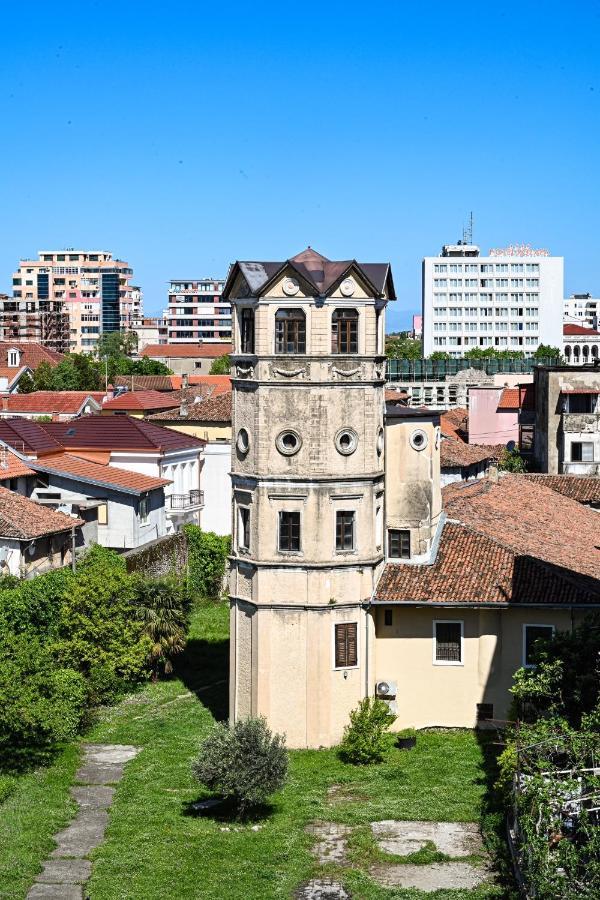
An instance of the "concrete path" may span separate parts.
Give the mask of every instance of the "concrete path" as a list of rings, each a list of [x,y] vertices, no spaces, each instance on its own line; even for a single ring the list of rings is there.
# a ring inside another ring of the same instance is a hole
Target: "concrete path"
[[[71,787],[71,794],[78,805],[78,812],[70,825],[55,835],[56,847],[27,895],[28,900],[84,900],[84,886],[91,873],[91,863],[87,857],[91,851],[102,843],[108,820],[108,809],[112,803],[114,792],[112,785],[118,782],[123,774],[125,764],[136,756],[140,750],[132,746],[85,744],[82,765],[76,774],[77,786]]]

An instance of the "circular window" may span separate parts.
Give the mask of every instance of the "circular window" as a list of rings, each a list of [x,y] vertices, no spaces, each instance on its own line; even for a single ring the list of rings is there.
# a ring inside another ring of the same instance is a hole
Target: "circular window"
[[[377,435],[376,444],[376,448],[377,454],[379,457],[383,453],[384,445],[384,433],[383,428],[380,428]]]
[[[276,440],[276,445],[278,449],[282,454],[290,456],[298,452],[302,443],[300,436],[295,431],[287,430],[279,434]]]
[[[410,443],[413,449],[420,451],[424,450],[428,444],[428,438],[425,432],[421,429],[417,429],[411,434],[410,439]]]
[[[249,436],[248,432],[245,428],[241,428],[238,432],[236,444],[238,451],[243,454],[247,453],[250,445]]]
[[[338,451],[344,455],[350,455],[355,451],[358,441],[358,436],[354,430],[346,427],[338,432],[335,438],[335,444]]]
[[[353,295],[355,290],[355,284],[352,278],[347,278],[342,281],[340,288],[341,292],[344,296],[348,297]]]

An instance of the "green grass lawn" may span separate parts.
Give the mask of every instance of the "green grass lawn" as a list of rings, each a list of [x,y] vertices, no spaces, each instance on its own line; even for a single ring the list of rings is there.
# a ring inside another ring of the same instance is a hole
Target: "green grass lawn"
[[[382,765],[358,768],[340,762],[334,750],[292,752],[289,781],[264,818],[242,824],[216,818],[201,818],[191,814],[190,803],[206,795],[191,775],[190,766],[200,743],[215,719],[227,715],[228,607],[211,603],[195,610],[187,652],[177,666],[177,678],[149,686],[112,708],[105,709],[85,740],[133,744],[143,750],[128,766],[116,792],[105,843],[94,852],[93,875],[86,889],[91,900],[164,900],[186,898],[241,900],[289,898],[300,884],[316,874],[331,874],[341,879],[354,898],[369,900],[424,897],[422,893],[379,888],[366,874],[368,866],[380,856],[372,840],[368,822],[387,818],[478,821],[485,810],[490,771],[484,760],[486,749],[470,731],[433,731],[419,734],[417,749],[407,752],[392,750]],[[6,833],[9,846],[0,849],[0,897],[22,898],[49,848],[49,835],[64,823],[69,811],[68,786],[76,766],[76,751],[72,747],[49,769],[26,778],[0,808],[0,841]],[[310,852],[311,840],[304,827],[315,820],[338,821],[356,826],[351,839],[351,866],[343,870],[319,868]],[[491,887],[471,892],[448,891],[427,895],[439,900],[509,896],[501,888]],[[13,893],[1,893],[9,873],[7,859],[16,852],[19,858]],[[333,804],[327,801],[327,788],[339,783],[354,800]],[[14,824],[6,825],[6,813],[14,809],[18,814]]]

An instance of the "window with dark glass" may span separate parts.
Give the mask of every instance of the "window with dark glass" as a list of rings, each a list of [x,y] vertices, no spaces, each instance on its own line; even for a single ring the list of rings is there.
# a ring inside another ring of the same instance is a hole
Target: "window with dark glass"
[[[384,624],[389,627],[393,625],[393,609],[384,609]]]
[[[241,314],[241,351],[244,353],[254,353],[254,310],[246,308],[243,308]]]
[[[571,442],[571,461],[580,462],[594,462],[594,446],[593,442]]]
[[[354,511],[336,511],[336,550],[350,550],[354,549],[354,529],[355,515]]]
[[[358,628],[357,623],[342,623],[335,625],[335,667],[340,668],[356,666],[358,664],[357,651],[357,634]]]
[[[551,640],[554,634],[554,628],[550,625],[524,625],[523,658],[523,662],[524,666],[534,666],[535,650],[539,649],[540,645]]]
[[[435,660],[439,662],[462,662],[462,623],[459,621],[455,622],[435,622]]]
[[[249,549],[250,543],[250,509],[241,506],[239,509],[240,518],[239,539],[239,546],[244,549]]]
[[[350,309],[336,309],[332,315],[331,352],[335,354],[358,353],[358,311]]]
[[[279,551],[300,551],[300,512],[285,512],[283,511],[279,513]]]
[[[410,558],[411,554],[410,539],[410,529],[392,529],[388,531],[388,556],[392,558]]]
[[[304,354],[306,350],[306,323],[304,311],[298,309],[279,309],[275,317],[275,349],[277,353]]]

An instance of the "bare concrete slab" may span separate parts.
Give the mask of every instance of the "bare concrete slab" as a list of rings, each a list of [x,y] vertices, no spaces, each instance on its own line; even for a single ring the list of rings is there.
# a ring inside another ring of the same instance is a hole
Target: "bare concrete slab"
[[[300,886],[294,895],[297,900],[350,900],[351,896],[344,888],[341,883],[330,879],[315,879]]]
[[[122,776],[125,764],[137,755],[139,749],[126,745],[107,745],[85,744],[83,762],[75,777],[80,784],[71,789],[71,794],[78,804],[78,812],[71,824],[55,835],[57,845],[27,895],[28,900],[83,900],[83,886],[91,874],[91,862],[86,858],[90,852],[102,843],[108,822],[108,810],[114,797],[114,788],[107,786],[118,782]]]
[[[42,872],[38,877],[38,882],[53,884],[83,884],[89,879],[91,872],[91,862],[85,859],[69,858],[59,858],[47,861]]]
[[[371,868],[370,873],[371,877],[381,885],[385,887],[397,887],[418,889],[429,894],[444,889],[473,889],[489,879],[489,871],[484,868],[479,868],[464,862],[448,862],[425,865],[412,865],[408,864],[390,865],[380,864]]]
[[[317,822],[306,826],[306,832],[321,839],[313,847],[313,854],[317,857],[319,864],[335,863],[342,866],[348,862],[348,857],[347,835],[351,832],[351,828],[337,823]]]
[[[406,856],[423,849],[428,842],[432,842],[438,851],[452,857],[462,857],[485,853],[479,827],[474,823],[385,820],[371,823],[371,827],[379,847],[386,852],[400,856]]]

